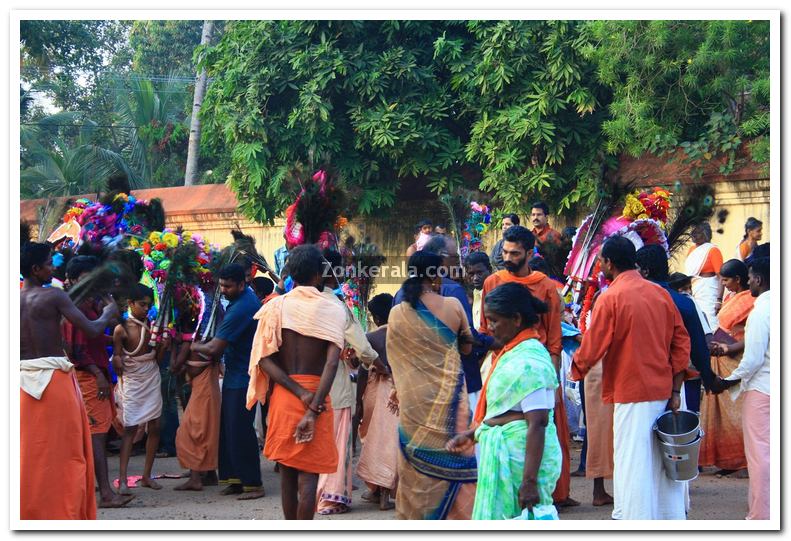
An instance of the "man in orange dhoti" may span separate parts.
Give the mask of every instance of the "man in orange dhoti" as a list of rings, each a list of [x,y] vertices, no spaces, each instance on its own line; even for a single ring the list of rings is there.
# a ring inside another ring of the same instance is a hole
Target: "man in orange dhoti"
[[[64,320],[62,327],[64,346],[68,359],[74,365],[75,373],[89,420],[90,426],[95,473],[100,495],[98,508],[116,508],[125,505],[134,499],[134,495],[118,495],[112,489],[109,480],[107,461],[105,453],[106,438],[116,413],[114,401],[114,394],[111,389],[109,370],[109,357],[106,347],[111,341],[110,337],[103,334],[90,339],[84,332],[68,320]],[[69,261],[66,272],[69,282],[74,285],[90,273],[98,264],[98,260],[90,256],[76,256]],[[81,312],[90,320],[99,319],[102,306],[96,299],[83,301],[79,307]]]
[[[21,358],[20,363],[20,520],[50,519],[92,520],[96,518],[95,481],[90,429],[80,391],[70,363],[63,355],[60,342],[50,338],[59,336],[61,318],[65,318],[91,337],[97,336],[117,320],[119,312],[115,303],[109,300],[97,321],[89,321],[62,289],[41,287],[50,282],[53,270],[50,245],[23,241],[21,249],[21,271],[24,281],[20,297]]]
[[[289,272],[296,285],[289,293],[272,299],[261,308],[255,317],[258,321],[249,367],[250,381],[247,394],[247,408],[252,409],[257,402],[265,403],[270,377],[275,383],[269,403],[269,421],[264,453],[267,458],[280,464],[283,511],[286,519],[312,519],[316,508],[316,496],[319,474],[336,473],[338,465],[338,455],[335,443],[332,406],[328,395],[337,371],[340,353],[344,345],[346,314],[343,307],[326,298],[318,288],[322,287],[323,256],[313,244],[296,247],[289,255]]]
[[[177,370],[182,361],[186,363],[186,370],[191,386],[190,398],[176,433],[175,443],[179,465],[190,470],[190,478],[184,483],[174,488],[174,490],[203,490],[203,476],[212,474],[218,467],[220,424],[220,412],[221,396],[219,384],[219,363],[192,358],[185,360],[190,354],[192,340],[185,340],[181,347],[181,354],[176,365]]]
[[[562,346],[561,318],[562,308],[555,283],[543,273],[530,270],[528,263],[535,244],[535,238],[529,230],[521,226],[513,226],[504,233],[502,252],[505,269],[497,272],[488,277],[484,283],[481,301],[485,303],[485,295],[502,283],[515,282],[525,286],[534,297],[548,304],[549,311],[540,316],[538,325],[539,339],[549,352],[557,370],[559,371]],[[553,494],[554,502],[557,507],[576,506],[580,503],[570,497],[570,434],[561,391],[559,387],[556,391],[555,413],[554,418],[563,457],[561,474]],[[489,335],[485,314],[481,313],[480,331]]]

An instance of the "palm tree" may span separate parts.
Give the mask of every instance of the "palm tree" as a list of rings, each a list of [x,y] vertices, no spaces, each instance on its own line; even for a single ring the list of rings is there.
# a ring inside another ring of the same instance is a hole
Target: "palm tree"
[[[82,112],[62,112],[40,119],[36,126],[22,126],[21,139],[22,168],[20,175],[21,197],[52,198],[79,194],[99,190],[107,178],[111,175],[120,172],[127,174],[133,187],[139,188],[147,185],[138,173],[129,166],[121,154],[95,144],[93,135],[97,127],[96,122],[83,118],[75,141],[67,141],[60,130],[50,139],[47,135],[48,128],[62,126],[66,123],[82,117]]]
[[[116,97],[116,113],[119,125],[127,128],[129,162],[134,169],[140,172],[141,177],[150,183],[153,172],[161,160],[154,146],[158,142],[147,133],[149,128],[179,124],[185,125],[183,81],[169,76],[158,88],[148,79],[131,77],[129,90]]]

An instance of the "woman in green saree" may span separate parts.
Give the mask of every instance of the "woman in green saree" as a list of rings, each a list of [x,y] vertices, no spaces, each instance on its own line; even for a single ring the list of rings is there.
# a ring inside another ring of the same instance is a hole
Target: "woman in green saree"
[[[463,452],[477,441],[480,446],[477,487],[472,519],[491,520],[516,518],[529,509],[531,518],[556,517],[552,495],[561,470],[562,455],[553,418],[554,392],[558,385],[558,377],[547,350],[539,341],[534,326],[538,321],[538,315],[547,311],[547,306],[532,296],[527,289],[517,283],[505,283],[486,296],[484,310],[497,347],[501,348],[495,355],[475,413],[473,428],[449,440],[446,448],[452,452]]]

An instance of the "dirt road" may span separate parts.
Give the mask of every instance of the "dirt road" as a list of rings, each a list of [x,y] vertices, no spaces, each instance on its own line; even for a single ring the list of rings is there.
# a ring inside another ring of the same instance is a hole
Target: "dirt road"
[[[264,460],[262,464],[263,481],[267,496],[261,499],[249,501],[237,501],[234,496],[223,496],[219,494],[221,487],[206,487],[203,492],[191,493],[173,491],[173,487],[182,481],[173,479],[159,479],[164,489],[157,491],[144,488],[132,489],[138,497],[124,509],[100,509],[98,515],[100,520],[125,519],[149,519],[158,520],[181,519],[262,520],[281,519],[279,475],[273,471],[273,464]],[[747,479],[716,478],[711,472],[704,472],[691,484],[691,509],[688,519],[703,520],[743,519],[747,510]],[[572,497],[583,503],[579,507],[569,508],[561,511],[560,520],[578,520],[582,519],[609,520],[612,507],[595,507],[591,505],[592,481],[582,478],[572,478]],[[346,514],[324,517],[316,515],[318,520],[395,519],[394,511],[380,512],[377,507],[360,499],[365,485],[355,477],[355,486],[360,487],[354,491],[352,510]],[[155,474],[177,474],[182,471],[175,458],[156,459],[154,470]],[[132,457],[129,471],[131,475],[138,475],[142,472],[143,456]],[[111,456],[109,460],[110,473],[112,480],[118,477],[118,456]],[[576,470],[579,447],[576,443],[572,450],[573,463],[571,468]],[[611,481],[606,482],[607,489],[612,493]]]

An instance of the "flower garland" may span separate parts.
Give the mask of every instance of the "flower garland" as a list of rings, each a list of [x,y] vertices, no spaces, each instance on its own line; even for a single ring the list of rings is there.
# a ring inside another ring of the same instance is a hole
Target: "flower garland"
[[[470,213],[465,223],[461,238],[460,254],[463,261],[471,253],[482,250],[482,238],[489,229],[491,222],[491,209],[486,205],[482,205],[473,200],[470,204]]]

